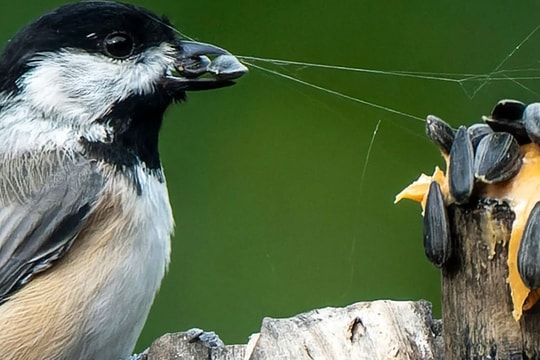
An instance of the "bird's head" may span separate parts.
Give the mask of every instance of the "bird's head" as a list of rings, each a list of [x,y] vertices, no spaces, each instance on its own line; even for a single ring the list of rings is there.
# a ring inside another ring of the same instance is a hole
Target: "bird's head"
[[[0,126],[21,120],[21,109],[28,113],[26,117],[36,129],[58,128],[74,130],[88,142],[107,143],[120,142],[121,146],[141,147],[141,143],[156,140],[164,110],[173,102],[185,99],[185,91],[213,89],[231,85],[234,79],[248,71],[237,59],[225,50],[211,45],[184,40],[167,20],[137,6],[108,1],[91,1],[65,5],[46,14],[23,29],[8,42],[0,59]]]

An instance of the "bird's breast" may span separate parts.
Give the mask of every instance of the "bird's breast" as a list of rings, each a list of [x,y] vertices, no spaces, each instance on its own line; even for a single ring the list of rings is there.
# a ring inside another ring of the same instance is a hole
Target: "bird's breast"
[[[94,249],[109,259],[101,265],[106,268],[102,275],[106,281],[99,285],[100,293],[89,309],[89,316],[95,320],[93,325],[101,334],[101,341],[107,351],[116,348],[118,354],[129,354],[132,350],[143,326],[168,264],[170,256],[170,238],[173,228],[173,220],[166,186],[162,177],[158,177],[137,167],[129,177],[117,172],[111,179],[105,190],[103,200],[104,204],[96,210],[96,225],[88,224],[88,232],[95,232],[86,236],[96,242]],[[138,185],[134,188],[132,181],[134,176]]]

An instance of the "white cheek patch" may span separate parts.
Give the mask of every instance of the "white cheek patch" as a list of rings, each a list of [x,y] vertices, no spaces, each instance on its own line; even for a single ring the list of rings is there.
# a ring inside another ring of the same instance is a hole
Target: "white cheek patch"
[[[35,57],[31,64],[31,69],[18,80],[17,84],[21,91],[13,97],[4,111],[0,119],[0,129],[12,135],[4,144],[0,144],[0,153],[5,149],[24,151],[26,147],[49,147],[66,146],[83,135],[89,140],[107,142],[111,140],[112,129],[95,121],[110,111],[115,103],[123,100],[132,95],[146,95],[154,92],[158,83],[172,65],[172,47],[166,44],[147,50],[135,58],[122,61],[112,59],[100,54],[92,54],[71,49],[67,49],[56,53],[43,53]],[[30,121],[20,121],[26,118]]]
[[[141,54],[137,58],[120,61],[109,58],[101,54],[91,54],[71,49],[64,50],[57,53],[42,53],[29,63],[32,68],[18,81],[18,85],[23,91],[27,100],[31,101],[34,107],[46,113],[58,113],[67,118],[87,119],[91,121],[107,112],[114,103],[122,100],[132,95],[142,95],[154,93],[158,82],[163,77],[173,60],[169,55],[171,50],[170,46],[163,45],[148,50]]]

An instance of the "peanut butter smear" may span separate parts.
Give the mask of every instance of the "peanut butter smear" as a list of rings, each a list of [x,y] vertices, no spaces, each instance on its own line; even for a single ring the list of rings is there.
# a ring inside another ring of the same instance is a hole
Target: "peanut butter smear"
[[[528,144],[520,147],[523,157],[523,164],[517,175],[508,181],[496,184],[484,184],[475,188],[475,195],[483,198],[496,199],[508,203],[515,214],[515,219],[513,223],[508,246],[508,265],[509,275],[507,279],[510,288],[513,305],[513,317],[517,322],[521,317],[523,311],[531,308],[540,298],[540,290],[530,290],[523,282],[518,272],[517,261],[519,246],[528,217],[533,207],[540,199],[540,146],[533,144]],[[449,190],[447,174],[437,167],[432,176],[421,174],[419,178],[394,197],[396,203],[403,199],[409,199],[420,203],[422,207],[422,215],[424,210],[428,191],[431,181],[437,181],[440,186],[447,206],[454,202]],[[491,245],[489,258],[493,258],[496,242]],[[443,155],[445,159],[448,168],[448,157]]]

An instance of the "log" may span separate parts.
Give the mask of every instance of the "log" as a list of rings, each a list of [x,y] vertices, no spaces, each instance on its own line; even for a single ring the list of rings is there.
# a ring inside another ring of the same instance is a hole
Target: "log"
[[[478,359],[540,359],[540,315],[536,307],[527,311],[519,322],[512,317],[512,303],[508,284],[507,247],[514,214],[506,204],[483,199],[475,204],[467,206],[452,206],[448,208],[451,227],[453,253],[451,261],[442,271],[442,305],[446,356],[447,360]]]
[[[260,360],[293,359],[297,360],[330,359],[393,359],[397,360],[416,359],[434,360],[443,358],[443,344],[440,320],[432,320],[430,303],[423,301],[396,301],[381,300],[372,302],[359,302],[343,308],[325,308],[315,310],[285,319],[264,318],[260,332],[252,336],[247,345],[229,345],[219,349],[214,348],[210,349],[195,341],[190,332],[167,334],[156,340],[146,352],[146,360],[167,360],[172,359],[199,360]]]

